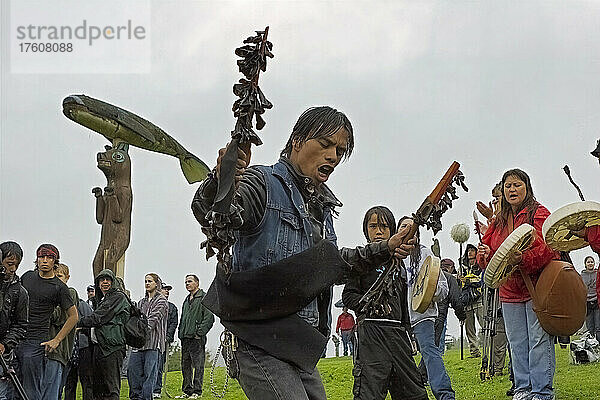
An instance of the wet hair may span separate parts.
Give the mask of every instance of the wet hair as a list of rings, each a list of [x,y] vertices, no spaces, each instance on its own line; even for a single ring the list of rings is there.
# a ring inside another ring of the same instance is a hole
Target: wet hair
[[[390,230],[390,236],[394,235],[397,232],[395,220],[393,213],[387,207],[383,206],[376,206],[369,209],[366,213],[363,220],[363,232],[367,241],[369,241],[368,232],[368,225],[369,221],[373,214],[377,214],[377,223],[380,225],[386,224]]]
[[[531,221],[536,210],[538,204],[534,195],[530,179],[527,173],[520,169],[515,168],[507,171],[503,174],[501,182],[502,190],[502,194],[500,207],[500,211],[496,218],[496,222],[500,230],[508,224],[508,220],[512,212],[512,207],[508,202],[504,194],[504,186],[508,177],[515,177],[524,182],[526,187],[526,195],[521,205],[521,209],[516,211],[519,212],[527,207],[528,211],[528,221]]]
[[[160,284],[161,281],[160,280],[159,276],[155,273],[148,273],[144,275],[147,276],[151,276],[154,281],[156,284]],[[161,289],[160,287],[157,289]]]
[[[351,155],[354,146],[353,129],[351,123],[345,114],[329,106],[319,106],[310,108],[303,112],[296,123],[288,140],[280,155],[283,157],[290,157],[294,143],[303,143],[311,139],[332,136],[343,128],[348,132],[348,140],[346,150],[341,159],[346,159]]]
[[[192,277],[195,281],[199,283],[199,279],[197,275],[193,274],[188,274],[184,277],[188,278],[186,277]]]
[[[11,256],[15,256],[18,260],[19,263],[23,257],[23,251],[20,245],[13,241],[8,241],[0,244],[0,248],[1,256],[0,262],[6,258]]]
[[[469,250],[473,250],[476,252],[477,252],[477,248],[475,245],[471,244],[467,244],[466,247],[466,248],[461,259],[461,263],[465,266],[469,266],[468,255]]]
[[[595,264],[595,260],[593,256],[589,255],[585,257],[584,260],[584,264],[586,263],[588,259],[592,259],[594,262]]]
[[[69,272],[69,268],[67,265],[60,263],[55,267],[56,272],[61,273],[68,277],[70,276]]]
[[[418,227],[415,234],[416,242],[410,254],[410,264],[409,268],[413,269],[413,276],[416,276],[420,265],[421,257],[420,233]],[[399,221],[397,225],[397,229],[399,230],[402,223],[405,219],[410,219],[414,221],[412,217],[408,216],[403,216]],[[414,282],[408,282],[411,284]]]

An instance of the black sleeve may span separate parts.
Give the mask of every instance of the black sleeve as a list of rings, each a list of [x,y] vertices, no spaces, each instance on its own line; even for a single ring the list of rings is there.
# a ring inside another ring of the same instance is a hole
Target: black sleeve
[[[385,264],[392,258],[388,248],[388,240],[373,243],[370,243],[365,246],[359,246],[355,248],[340,248],[340,255],[351,267],[350,273],[353,275],[363,275],[371,271],[375,267]]]
[[[111,294],[110,297],[105,299],[99,303],[91,315],[81,318],[77,326],[89,328],[90,327],[96,327],[104,325],[111,321],[114,317],[117,304],[125,297],[125,294],[117,291]]]
[[[25,288],[20,287],[14,312],[13,319],[14,322],[10,325],[9,329],[2,342],[6,348],[6,352],[10,352],[16,345],[24,339],[26,333],[28,322],[28,307],[29,299],[28,294]]]
[[[453,275],[449,274],[445,274],[449,285],[449,301],[453,309],[456,316],[460,321],[464,321],[466,318],[466,313],[463,305],[461,299],[461,293],[457,280]]]
[[[177,307],[170,303],[169,304],[169,309],[167,327],[167,331],[166,336],[168,344],[169,343],[173,342],[175,333],[178,323],[178,312]]]
[[[58,284],[59,290],[59,299],[58,304],[60,308],[66,311],[67,310],[74,305],[72,297],[70,292],[68,288],[64,283],[60,282],[59,286]]]
[[[261,172],[255,167],[250,167],[245,172],[234,197],[234,203],[242,208],[241,215],[243,222],[241,230],[249,230],[258,225],[262,219],[266,206],[266,190],[265,179]],[[205,227],[209,225],[206,217],[212,206],[218,185],[217,179],[212,172],[201,184],[196,193],[193,199],[191,207],[194,215],[198,222]]]
[[[360,311],[360,300],[364,294],[364,292],[361,288],[361,278],[356,276],[350,278],[344,287],[342,294],[342,301],[344,305],[353,311],[358,315]]]

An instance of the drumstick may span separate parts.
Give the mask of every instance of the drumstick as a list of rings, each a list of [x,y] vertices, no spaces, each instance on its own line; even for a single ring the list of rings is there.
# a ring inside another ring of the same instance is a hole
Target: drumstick
[[[480,229],[478,217],[476,211],[473,211],[473,216],[475,223],[475,229],[478,235],[480,245],[481,243],[482,245],[482,237]],[[484,264],[488,265],[487,264],[487,260],[484,252]]]
[[[583,194],[579,187],[574,181],[571,176],[569,167],[567,166],[569,165],[565,165],[563,168],[563,169],[569,180],[576,189],[578,192],[581,201],[585,201]]]

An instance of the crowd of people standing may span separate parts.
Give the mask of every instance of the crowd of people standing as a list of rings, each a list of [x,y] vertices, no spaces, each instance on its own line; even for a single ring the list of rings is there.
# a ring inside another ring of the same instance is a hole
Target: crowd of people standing
[[[145,296],[137,302],[131,300],[122,280],[109,269],[102,270],[95,278],[94,284],[87,287],[87,299],[80,298],[76,290],[67,286],[70,276],[70,267],[60,262],[60,252],[53,244],[41,244],[37,250],[34,268],[18,276],[17,270],[24,256],[21,246],[15,242],[9,241],[0,244],[0,258],[2,267],[0,277],[0,353],[9,367],[17,372],[18,380],[30,400],[42,400],[75,399],[79,380],[83,400],[119,399],[121,388],[121,373],[126,354],[130,352],[126,366],[130,400],[145,400],[161,397],[162,376],[168,351],[175,338],[175,333],[179,327],[178,336],[182,343],[181,367],[184,377],[181,397],[197,398],[201,396],[204,368],[206,337],[214,322],[214,316],[200,303],[204,294],[198,277],[193,274],[185,276],[185,286],[188,292],[181,309],[181,317],[179,321],[177,307],[168,301],[171,286],[164,284],[156,273],[145,274]],[[138,309],[147,321],[148,330],[144,345],[135,347],[128,345],[124,327],[133,316]],[[7,375],[0,371],[0,400],[20,400],[17,389]]]

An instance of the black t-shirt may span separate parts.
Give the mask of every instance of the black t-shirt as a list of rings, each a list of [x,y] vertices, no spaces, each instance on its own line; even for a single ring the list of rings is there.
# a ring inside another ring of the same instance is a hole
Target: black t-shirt
[[[21,278],[22,286],[29,292],[29,322],[26,337],[27,340],[40,340],[40,342],[47,341],[49,332],[49,320],[56,306],[60,306],[64,311],[74,305],[67,286],[59,279],[55,277],[49,279],[41,278],[38,271],[27,271]]]

